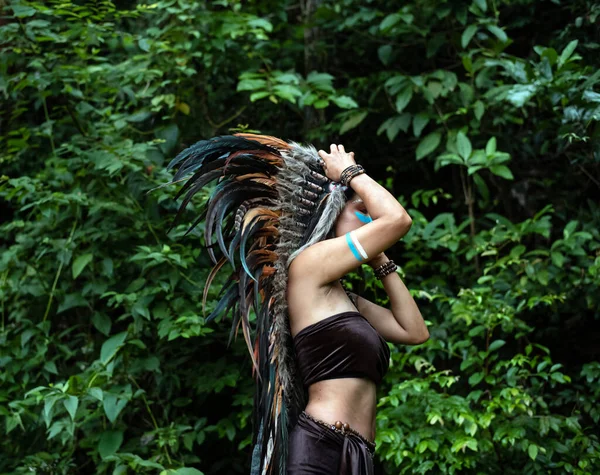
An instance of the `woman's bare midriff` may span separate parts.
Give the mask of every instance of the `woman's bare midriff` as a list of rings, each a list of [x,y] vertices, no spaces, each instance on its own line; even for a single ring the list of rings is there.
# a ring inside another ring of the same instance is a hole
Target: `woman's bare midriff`
[[[308,390],[309,398],[305,411],[312,416],[325,422],[333,424],[338,421],[349,424],[351,428],[355,430],[370,441],[374,441],[375,435],[376,393],[376,384],[369,380],[360,378],[341,378],[321,381],[311,385]]]

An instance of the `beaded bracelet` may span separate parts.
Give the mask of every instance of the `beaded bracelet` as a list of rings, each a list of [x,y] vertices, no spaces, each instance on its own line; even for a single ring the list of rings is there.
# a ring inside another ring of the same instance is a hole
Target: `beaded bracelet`
[[[341,174],[340,181],[344,186],[348,186],[349,182],[357,175],[365,173],[364,169],[361,165],[352,165],[343,170]]]
[[[394,261],[391,260],[374,269],[374,273],[377,278],[381,280],[384,277],[396,271],[398,267],[397,266],[394,262]]]

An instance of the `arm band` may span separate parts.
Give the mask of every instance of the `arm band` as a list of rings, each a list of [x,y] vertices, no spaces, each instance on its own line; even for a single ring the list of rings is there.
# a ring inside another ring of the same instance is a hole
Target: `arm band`
[[[346,241],[355,258],[360,261],[368,259],[368,256],[355,234],[353,230],[352,232],[346,233]]]

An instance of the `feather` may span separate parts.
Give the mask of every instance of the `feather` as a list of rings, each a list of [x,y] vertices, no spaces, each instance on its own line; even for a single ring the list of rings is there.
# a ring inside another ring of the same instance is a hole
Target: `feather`
[[[235,136],[250,139],[275,149],[286,150],[290,150],[290,144],[287,142],[276,137],[256,134],[242,133],[236,133]]]
[[[242,229],[242,235],[240,244],[240,248],[241,262],[244,269],[248,276],[255,280],[253,275],[248,266],[245,256],[245,249],[248,241],[253,235],[264,223],[260,220],[260,215],[254,217],[251,221],[249,225]]]
[[[344,204],[344,195],[339,186],[330,190],[329,181],[323,172],[316,149],[311,145],[305,146],[267,135],[238,133],[199,141],[179,153],[168,165],[168,169],[177,168],[171,183],[185,182],[175,198],[183,197],[170,230],[179,222],[188,203],[209,183],[217,181],[207,200],[199,206],[199,217],[195,218],[186,235],[204,219],[204,245],[214,265],[206,279],[201,306],[205,315],[209,287],[227,261],[232,267],[217,298],[217,304],[205,321],[211,321],[219,315],[232,314],[228,345],[241,329],[252,363],[252,373],[256,381],[253,410],[254,441],[251,474],[284,475],[286,470],[288,431],[303,404],[304,392],[296,371],[289,326],[286,294],[289,265],[301,250],[325,238]],[[256,320],[250,324],[250,311],[256,315]],[[217,259],[217,249],[222,252]]]
[[[202,310],[204,316],[206,313],[206,302],[210,286],[214,278],[223,265],[227,261],[223,257],[212,269],[205,283],[205,286],[203,291]]]
[[[238,287],[235,285],[231,285],[228,289],[224,296],[220,299],[215,308],[211,313],[206,319],[206,322],[210,322],[215,318],[220,315],[225,308],[239,297],[238,292]]]

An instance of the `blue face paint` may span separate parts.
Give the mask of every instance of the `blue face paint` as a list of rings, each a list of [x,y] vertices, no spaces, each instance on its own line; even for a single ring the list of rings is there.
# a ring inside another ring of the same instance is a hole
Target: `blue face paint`
[[[372,222],[372,218],[370,216],[357,211],[355,211],[355,214],[361,222],[365,223],[369,223]]]

